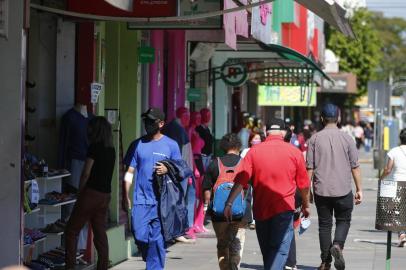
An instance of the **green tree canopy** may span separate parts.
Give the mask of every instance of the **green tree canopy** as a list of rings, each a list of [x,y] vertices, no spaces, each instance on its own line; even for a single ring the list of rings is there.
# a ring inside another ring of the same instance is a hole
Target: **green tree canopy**
[[[381,39],[383,56],[378,73],[377,74],[378,78],[382,80],[388,80],[391,74],[395,80],[399,79],[406,76],[406,43],[405,39],[406,29],[406,21],[401,18],[385,18],[382,14],[376,13],[373,19],[373,24],[375,28],[379,33],[380,41]]]
[[[333,51],[340,59],[339,65],[341,71],[351,72],[357,75],[357,82],[359,94],[360,95],[366,94],[368,81],[372,79],[379,65],[383,55],[382,49],[382,42],[379,36],[379,32],[375,27],[373,21],[375,17],[373,13],[365,9],[357,9],[351,19],[351,24],[356,35],[357,39],[353,40],[347,38],[335,29],[331,29],[327,34],[327,47]]]

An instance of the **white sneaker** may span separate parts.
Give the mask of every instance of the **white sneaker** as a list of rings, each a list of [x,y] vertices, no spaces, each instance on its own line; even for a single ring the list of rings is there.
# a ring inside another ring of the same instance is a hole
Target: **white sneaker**
[[[194,239],[188,239],[183,236],[181,236],[177,238],[176,237],[175,241],[178,242],[186,244],[195,244],[196,242],[196,240]]]

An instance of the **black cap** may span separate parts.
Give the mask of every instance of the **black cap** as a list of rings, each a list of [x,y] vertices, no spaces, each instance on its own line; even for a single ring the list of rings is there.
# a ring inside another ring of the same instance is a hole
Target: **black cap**
[[[338,107],[335,105],[331,103],[328,103],[324,105],[322,109],[321,116],[327,118],[337,118],[339,113]]]
[[[145,112],[141,115],[143,119],[159,120],[164,121],[165,119],[165,115],[162,110],[158,108],[153,107],[151,108],[150,108]]]
[[[285,128],[285,122],[281,119],[277,118],[273,118],[269,123],[269,127],[268,130],[284,130]]]

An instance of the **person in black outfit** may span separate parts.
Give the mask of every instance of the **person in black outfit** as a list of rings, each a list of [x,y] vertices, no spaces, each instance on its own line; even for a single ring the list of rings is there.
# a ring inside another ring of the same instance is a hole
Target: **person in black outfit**
[[[89,222],[92,227],[94,235],[94,242],[98,255],[97,270],[107,270],[109,262],[108,253],[108,241],[106,231],[107,213],[110,201],[112,175],[115,163],[115,150],[113,146],[112,135],[112,129],[106,118],[100,116],[92,119],[89,123],[88,130],[88,134],[90,145],[88,150],[84,168],[81,175],[78,199],[65,229],[66,269],[74,269],[76,257],[77,236],[84,225]]]

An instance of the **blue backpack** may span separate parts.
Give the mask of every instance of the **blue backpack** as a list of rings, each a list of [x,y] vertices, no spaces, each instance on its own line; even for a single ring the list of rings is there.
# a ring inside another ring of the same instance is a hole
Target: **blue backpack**
[[[224,166],[219,157],[218,160],[219,175],[213,189],[214,193],[213,200],[211,206],[212,211],[215,216],[220,217],[224,217],[224,210],[226,201],[229,195],[234,184],[235,173],[235,169],[238,164],[233,167],[228,167]],[[231,208],[232,212],[233,219],[240,219],[245,215],[246,202],[243,191],[235,199]]]

